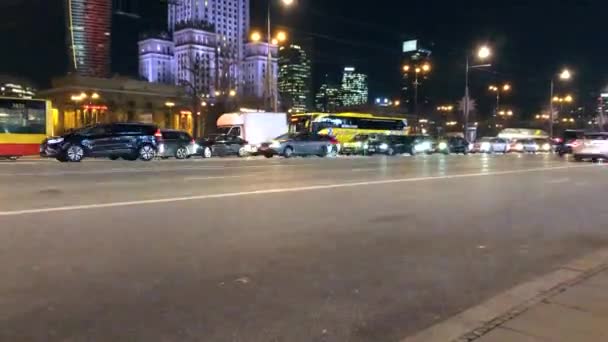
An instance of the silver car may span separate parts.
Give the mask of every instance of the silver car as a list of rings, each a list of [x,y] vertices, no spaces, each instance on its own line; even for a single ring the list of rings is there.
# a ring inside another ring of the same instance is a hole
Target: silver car
[[[577,140],[573,142],[573,154],[576,161],[581,161],[585,159],[597,160],[598,159],[608,159],[608,132],[604,132],[600,133],[590,133],[586,134],[582,140]]]
[[[287,158],[295,156],[299,156],[316,155],[320,157],[324,157],[330,154],[337,152],[337,147],[338,141],[334,138],[330,136],[305,133],[288,133],[276,138],[271,142],[262,144],[259,149],[259,152],[267,158],[271,158],[276,155],[283,156]]]

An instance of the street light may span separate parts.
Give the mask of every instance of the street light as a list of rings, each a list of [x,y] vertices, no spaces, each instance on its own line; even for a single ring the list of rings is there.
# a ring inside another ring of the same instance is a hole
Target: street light
[[[468,133],[469,112],[470,112],[469,104],[470,100],[469,81],[469,75],[470,69],[474,69],[486,67],[490,67],[491,64],[470,65],[470,57],[468,52],[466,56],[465,77],[465,87],[464,110],[464,122],[465,138]],[[492,53],[490,48],[484,45],[479,48],[476,53],[476,57],[481,61],[485,60],[490,57]]]
[[[251,35],[251,41],[256,42],[262,41],[261,40],[262,38],[260,33],[256,31],[254,31]]]
[[[501,91],[502,92],[507,92],[511,90],[512,89],[510,84],[507,83],[502,86],[491,85],[489,86],[489,90],[496,93],[496,103],[495,116],[497,115],[500,108]]]
[[[414,111],[415,115],[418,115],[418,88],[420,84],[419,79],[419,74],[423,74],[431,72],[431,64],[427,62],[423,63],[425,64],[412,66],[406,64],[403,66],[403,70],[406,74],[410,72],[413,67],[415,77],[413,85],[414,85]]]
[[[100,98],[100,95],[99,94],[95,92],[95,94],[94,92],[91,96],[91,99],[96,100]]]
[[[549,118],[550,126],[550,132],[549,134],[551,138],[553,138],[554,132],[554,122],[555,118],[554,105],[554,99],[555,77],[552,75],[550,83],[550,119]],[[571,80],[572,74],[569,69],[563,69],[559,75],[559,79],[563,81]],[[570,102],[572,101],[572,97],[570,97]]]
[[[275,113],[277,110],[278,102],[275,95],[273,90],[272,75],[272,56],[270,44],[267,48],[267,54],[266,81],[267,97],[269,101],[269,106]],[[273,2],[272,0],[268,0],[267,5],[267,36],[268,42],[274,45],[278,45],[278,44],[282,37],[277,37],[276,44],[271,38],[271,7]],[[290,7],[295,4],[295,0],[280,0],[280,4],[286,7]],[[286,33],[284,37],[286,40]]]
[[[276,38],[279,42],[283,42],[287,40],[287,35],[285,31],[279,31],[277,34]]]

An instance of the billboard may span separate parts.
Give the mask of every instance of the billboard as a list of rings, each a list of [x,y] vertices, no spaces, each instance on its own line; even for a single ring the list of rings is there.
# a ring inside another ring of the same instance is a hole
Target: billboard
[[[407,52],[417,51],[418,49],[418,40],[411,40],[403,42],[403,45],[402,52],[406,53]]]

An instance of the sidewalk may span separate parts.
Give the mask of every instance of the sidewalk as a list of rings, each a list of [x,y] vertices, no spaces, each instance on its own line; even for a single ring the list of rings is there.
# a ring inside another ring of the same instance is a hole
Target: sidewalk
[[[608,249],[603,249],[561,266],[554,271],[529,282],[517,286],[457,315],[403,340],[400,342],[604,342],[608,341]]]
[[[605,270],[567,289],[561,293],[543,300],[518,316],[508,321],[474,341],[479,342],[509,342],[513,341],[532,342],[552,341],[562,342],[603,342],[608,341],[608,270]]]

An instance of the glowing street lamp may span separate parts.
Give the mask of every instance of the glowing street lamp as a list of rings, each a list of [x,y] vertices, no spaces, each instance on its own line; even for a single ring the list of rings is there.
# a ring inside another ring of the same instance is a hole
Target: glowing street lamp
[[[422,63],[424,64],[412,66],[406,64],[402,68],[404,73],[409,73],[412,69],[414,72],[414,83],[413,81],[414,89],[414,111],[417,116],[418,112],[418,88],[420,84],[419,79],[419,74],[423,74],[431,72],[431,64],[427,62]]]
[[[260,33],[256,31],[254,31],[251,35],[251,41],[256,42],[262,41],[261,40],[262,38]]]
[[[95,94],[94,92],[91,96],[91,99],[96,100],[100,98],[100,95],[99,94],[95,92]]]
[[[549,118],[550,124],[550,137],[553,138],[554,130],[554,122],[555,118],[554,105],[554,89],[555,87],[554,82],[555,76],[551,76],[550,89],[550,120]],[[559,74],[559,80],[566,81],[572,79],[572,74],[569,69],[563,69]],[[573,99],[570,96],[570,103]]]
[[[470,99],[469,82],[469,75],[470,69],[475,69],[479,68],[490,67],[491,64],[470,65],[470,53],[467,53],[466,59],[465,74],[465,86],[464,109],[464,123],[465,137],[468,133],[468,129],[470,109],[469,106]],[[475,55],[479,60],[483,61],[487,59],[492,55],[492,51],[489,47],[484,45],[478,48]]]
[[[287,40],[287,35],[285,31],[279,31],[277,34],[276,38],[279,42],[283,42]]]

